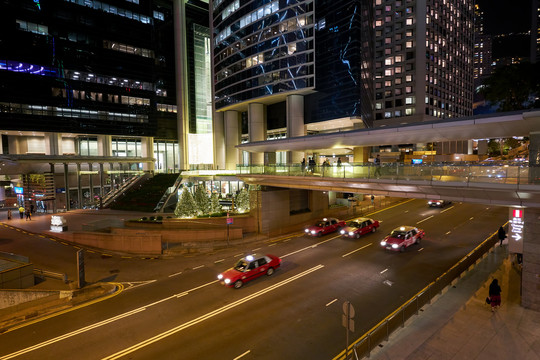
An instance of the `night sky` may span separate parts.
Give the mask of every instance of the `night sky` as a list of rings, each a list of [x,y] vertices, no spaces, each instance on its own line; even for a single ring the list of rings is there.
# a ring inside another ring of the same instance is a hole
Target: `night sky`
[[[531,0],[476,0],[476,2],[484,12],[486,33],[494,35],[529,31],[531,22]]]

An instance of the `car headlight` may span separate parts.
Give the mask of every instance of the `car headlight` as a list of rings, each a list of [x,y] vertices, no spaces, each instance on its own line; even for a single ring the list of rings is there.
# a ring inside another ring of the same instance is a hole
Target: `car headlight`
[[[227,278],[224,280],[225,284],[228,284],[232,281],[231,280]]]
[[[224,275],[220,274],[216,277],[220,280],[224,277],[222,276]]]
[[[392,244],[392,248],[395,249],[399,248],[398,247],[398,244]]]
[[[341,230],[340,232],[342,235],[345,234],[345,230]]]
[[[311,234],[315,235],[316,233],[316,231],[315,230],[311,230]]]
[[[381,244],[380,242],[381,246],[386,246],[386,241],[382,240],[384,241],[381,241]]]
[[[305,232],[308,233],[309,233],[309,229],[305,229]]]
[[[354,235],[354,231],[353,233],[352,231],[348,233],[350,235],[348,236],[353,236]]]

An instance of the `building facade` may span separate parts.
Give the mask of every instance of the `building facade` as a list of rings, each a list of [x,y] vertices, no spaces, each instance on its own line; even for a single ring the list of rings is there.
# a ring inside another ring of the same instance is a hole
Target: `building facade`
[[[408,123],[472,115],[473,95],[473,54],[474,14],[473,1],[385,0],[332,2],[322,0],[289,2],[283,1],[264,1],[218,0],[211,3],[212,19],[216,146],[222,158],[216,153],[216,164],[230,168],[240,163],[258,164],[280,162],[280,154],[239,154],[234,147],[242,141],[266,141],[270,130],[282,128],[283,137],[294,137],[321,132],[339,131],[365,127],[393,126]],[[286,162],[300,162],[306,153],[287,152]],[[354,161],[366,161],[365,151],[362,156]],[[335,156],[335,152],[326,151],[325,156]]]
[[[207,103],[207,99],[199,99],[199,93],[208,93],[210,79],[209,62],[204,58],[208,50],[208,4],[202,1],[138,0],[83,1],[79,0],[2,0],[0,47],[0,145],[0,156],[10,164],[0,170],[1,175],[7,175],[13,185],[23,181],[21,175],[41,172],[56,173],[69,172],[70,184],[56,184],[56,190],[68,194],[72,191],[73,206],[80,207],[87,201],[79,198],[81,193],[88,194],[89,201],[96,195],[103,196],[115,183],[140,172],[175,172],[189,167],[187,156],[189,146],[187,140],[179,143],[179,130],[186,124],[187,132],[208,132],[210,113],[201,103]],[[177,78],[185,80],[184,93],[178,94]],[[186,47],[185,58],[177,58],[179,43]],[[95,174],[89,181],[80,181],[80,175]],[[189,24],[186,32],[180,25],[179,12],[183,24]],[[179,107],[191,109],[185,113],[177,111]]]

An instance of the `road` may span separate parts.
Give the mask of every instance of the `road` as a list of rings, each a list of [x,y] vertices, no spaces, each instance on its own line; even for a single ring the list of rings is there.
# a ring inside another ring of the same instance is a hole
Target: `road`
[[[272,277],[262,277],[237,290],[224,287],[215,280],[217,274],[233,264],[242,253],[254,250],[250,248],[236,253],[228,251],[192,259],[191,267],[171,268],[171,262],[163,261],[160,273],[160,261],[150,262],[139,261],[138,278],[129,278],[129,271],[121,270],[115,280],[123,282],[127,288],[115,297],[29,325],[25,327],[0,335],[0,359],[72,358],[83,359],[305,359],[331,359],[345,348],[345,330],[342,324],[342,304],[350,300],[356,311],[354,332],[350,333],[350,342],[355,340],[456,262],[505,223],[508,215],[508,209],[472,204],[456,203],[443,209],[428,208],[425,200],[412,200],[374,213],[370,216],[381,221],[380,231],[354,240],[341,238],[335,233],[317,239],[301,235],[286,240],[261,244],[258,253],[272,253],[283,258],[282,266]],[[415,225],[427,231],[421,244],[410,247],[403,253],[388,252],[380,248],[379,243],[386,233],[401,225]],[[152,269],[144,276],[144,266]],[[98,267],[98,258],[92,265]]]

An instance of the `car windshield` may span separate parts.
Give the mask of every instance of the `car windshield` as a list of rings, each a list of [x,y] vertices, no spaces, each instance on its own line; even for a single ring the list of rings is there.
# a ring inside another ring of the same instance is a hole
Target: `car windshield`
[[[351,221],[346,224],[350,227],[360,227],[360,224],[358,222],[354,221]]]
[[[391,232],[390,236],[394,238],[403,239],[405,238],[406,232],[404,231],[395,230]]]
[[[234,269],[239,271],[244,272],[246,269],[248,265],[248,264],[244,259],[240,259],[236,264],[234,267]]]

